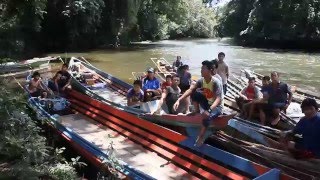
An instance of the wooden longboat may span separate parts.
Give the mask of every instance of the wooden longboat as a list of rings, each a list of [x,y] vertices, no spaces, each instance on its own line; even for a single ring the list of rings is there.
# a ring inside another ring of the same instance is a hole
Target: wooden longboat
[[[187,127],[201,126],[201,118],[195,118],[199,121],[191,121],[195,117],[187,117],[183,115],[179,115],[171,116],[170,115],[164,116],[155,116],[147,115],[146,113],[150,112],[157,107],[157,101],[153,101],[144,103],[137,107],[129,107],[125,104],[127,103],[126,95],[127,91],[133,86],[116,78],[111,75],[106,73],[79,59],[71,58],[69,65],[69,70],[73,77],[72,82],[72,88],[98,100],[105,102],[113,106],[125,111],[139,116],[150,121],[169,125]],[[89,85],[85,83],[80,82],[78,78],[79,74],[75,73],[72,71],[77,63],[80,63],[85,68],[84,72],[87,73],[88,71],[99,76],[98,82],[94,83],[98,84],[103,86],[95,86],[95,84]],[[227,125],[227,120],[224,118],[220,118],[220,121],[216,121],[213,126],[223,127]]]
[[[155,72],[161,77],[162,77],[163,80],[165,80],[165,77],[168,75],[172,75],[177,73],[173,71],[172,67],[168,61],[164,58],[150,58],[150,59],[154,64],[156,67],[158,71],[159,72]]]
[[[53,111],[45,106],[44,99],[30,97],[27,104],[38,114],[39,120],[43,121],[65,140],[77,151],[85,158],[99,168],[110,170],[119,174],[122,178],[131,179],[236,179],[246,179],[266,176],[271,169],[223,151],[213,147],[195,148],[193,146],[194,141],[180,134],[149,122],[123,111],[79,93],[71,90],[67,92],[69,102],[71,103],[70,109],[65,109],[61,111]],[[295,179],[283,173],[274,174],[281,179]],[[56,99],[47,99],[46,102],[58,100]],[[201,154],[208,156],[206,159]]]
[[[215,147],[208,145],[204,145],[200,147],[195,147],[194,144],[195,140],[175,132],[139,118],[132,114],[122,111],[107,104],[71,90],[68,95],[72,104],[72,108],[82,113],[98,122],[102,125],[115,130],[120,134],[124,134],[136,143],[141,144],[148,149],[157,153],[166,158],[170,158],[168,164],[173,164],[179,167],[184,168],[188,167],[187,171],[199,178],[204,179],[222,179],[220,178],[235,179],[262,178],[270,175],[281,179],[294,179],[294,178],[278,171],[276,173],[271,169],[221,150]],[[181,159],[188,162],[184,162],[178,159]],[[162,152],[164,151],[169,151],[166,153]],[[165,179],[163,176],[161,179]]]
[[[184,115],[165,115],[161,116],[157,115],[146,115],[140,114],[140,116],[153,122],[159,123],[176,126],[189,127],[199,127],[201,124],[201,119],[199,118],[187,117]],[[255,123],[251,122],[252,121],[245,120],[238,118],[240,120],[256,128],[257,129],[261,129],[265,130],[263,132],[270,134],[268,135],[274,134],[275,130],[272,128]],[[227,96],[224,101],[226,106],[231,108],[237,110],[235,102],[230,98]],[[147,108],[143,108],[148,112],[150,112],[150,109],[155,108],[156,104],[156,102],[150,102],[145,104]],[[112,97],[115,98],[120,97],[120,99],[124,100],[123,103],[126,101],[122,98],[125,98],[123,93],[121,94],[116,92],[112,94]],[[144,71],[140,73],[134,73],[132,74],[136,77],[134,78],[139,78],[145,76],[145,75]],[[113,86],[114,85],[116,85],[116,81],[111,84],[113,87],[108,90],[114,91],[115,87],[119,88],[121,85]],[[219,128],[219,123],[222,127],[226,122],[227,121],[222,121],[222,123],[217,122],[217,124]],[[122,84],[126,84],[127,89],[132,86],[123,82],[122,83]],[[290,127],[282,126],[285,129],[290,129]],[[133,109],[134,114],[137,114],[135,110],[137,109]],[[105,91],[105,92],[108,96],[109,91]],[[117,80],[118,83],[122,80]],[[123,88],[120,89],[124,89],[124,86]],[[131,112],[133,111],[128,111]]]
[[[1,64],[0,65],[0,77],[6,77],[17,76],[24,77],[29,73],[36,70],[38,71],[42,71],[50,69],[50,67],[49,63],[53,61],[57,60],[61,57],[46,57],[42,58],[35,58],[28,60],[27,60],[20,62],[12,62]]]

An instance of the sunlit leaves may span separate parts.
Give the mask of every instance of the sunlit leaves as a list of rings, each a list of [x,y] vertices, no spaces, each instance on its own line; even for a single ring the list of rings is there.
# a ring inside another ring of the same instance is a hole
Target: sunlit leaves
[[[164,1],[148,0],[150,1],[145,1],[140,13],[139,23],[143,30],[142,34],[147,38],[151,38],[151,40],[158,39],[162,39],[180,37],[186,37],[190,36],[195,37],[211,37],[215,36],[215,32],[216,18],[215,10],[211,8],[207,8],[205,4],[200,0],[186,0],[168,1]]]

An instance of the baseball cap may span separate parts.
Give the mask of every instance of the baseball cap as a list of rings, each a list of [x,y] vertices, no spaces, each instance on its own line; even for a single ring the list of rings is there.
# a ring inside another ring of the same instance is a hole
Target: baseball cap
[[[147,71],[149,73],[154,73],[154,68],[148,68]]]

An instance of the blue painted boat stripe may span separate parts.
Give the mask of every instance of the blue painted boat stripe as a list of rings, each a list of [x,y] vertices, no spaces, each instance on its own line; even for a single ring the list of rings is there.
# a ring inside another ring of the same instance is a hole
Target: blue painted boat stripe
[[[248,127],[240,123],[237,122],[239,121],[232,119],[230,121],[229,119],[228,125],[233,128],[236,129],[250,137],[262,144],[264,145],[268,145],[267,141],[265,140],[263,135]]]
[[[212,146],[205,144],[199,147],[194,146],[195,142],[195,139],[191,138],[189,138],[179,143],[181,145],[188,148],[205,155],[224,164],[239,170],[248,174],[255,177],[259,176],[259,174],[250,161],[241,157],[222,150]]]
[[[252,180],[279,180],[280,178],[280,170],[276,169],[271,169],[271,170],[261,175],[262,176],[257,177],[254,179]]]

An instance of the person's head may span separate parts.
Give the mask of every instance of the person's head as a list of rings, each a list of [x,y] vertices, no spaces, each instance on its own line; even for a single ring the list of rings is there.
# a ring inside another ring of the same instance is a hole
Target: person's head
[[[269,84],[270,82],[270,77],[268,76],[264,76],[262,79],[262,85],[265,86]]]
[[[319,106],[316,101],[316,100],[311,98],[307,98],[303,100],[301,104],[301,108],[303,113],[305,114],[306,118],[310,118],[314,116],[318,111]]]
[[[207,77],[212,76],[214,70],[214,66],[213,62],[206,60],[202,62],[201,73],[202,77]]]
[[[60,79],[62,75],[62,71],[58,71],[58,73],[57,71],[53,78],[54,79]]]
[[[248,80],[248,87],[253,87],[251,88],[255,87],[255,78],[254,77],[250,77]]]
[[[279,74],[275,71],[274,70],[271,74],[271,77],[272,83],[276,83],[279,82]]]
[[[147,71],[147,76],[149,79],[153,79],[155,77],[154,70],[153,68],[149,68]]]
[[[181,60],[181,56],[177,56],[176,61],[180,61]]]
[[[182,68],[183,72],[185,72],[189,70],[189,66],[188,65],[184,65],[180,68]]]
[[[61,70],[63,71],[67,71],[68,70],[68,66],[65,62],[62,66]]]
[[[180,83],[180,78],[177,74],[173,74],[175,75],[172,75],[172,85],[174,85],[178,86]]]
[[[213,74],[213,75],[216,74],[216,71],[218,67],[218,60],[217,59],[210,61],[212,62],[214,67]]]
[[[32,74],[32,78],[37,80],[40,79],[40,73],[37,71],[36,71]]]
[[[172,76],[171,75],[167,75],[165,79],[166,79],[166,82],[171,83],[172,81]]]
[[[141,88],[142,88],[142,84],[141,80],[135,80],[133,83],[133,88],[135,92],[140,92]]]
[[[219,54],[218,52],[218,60],[220,61],[224,60],[225,56],[225,53],[224,52],[220,52]]]

